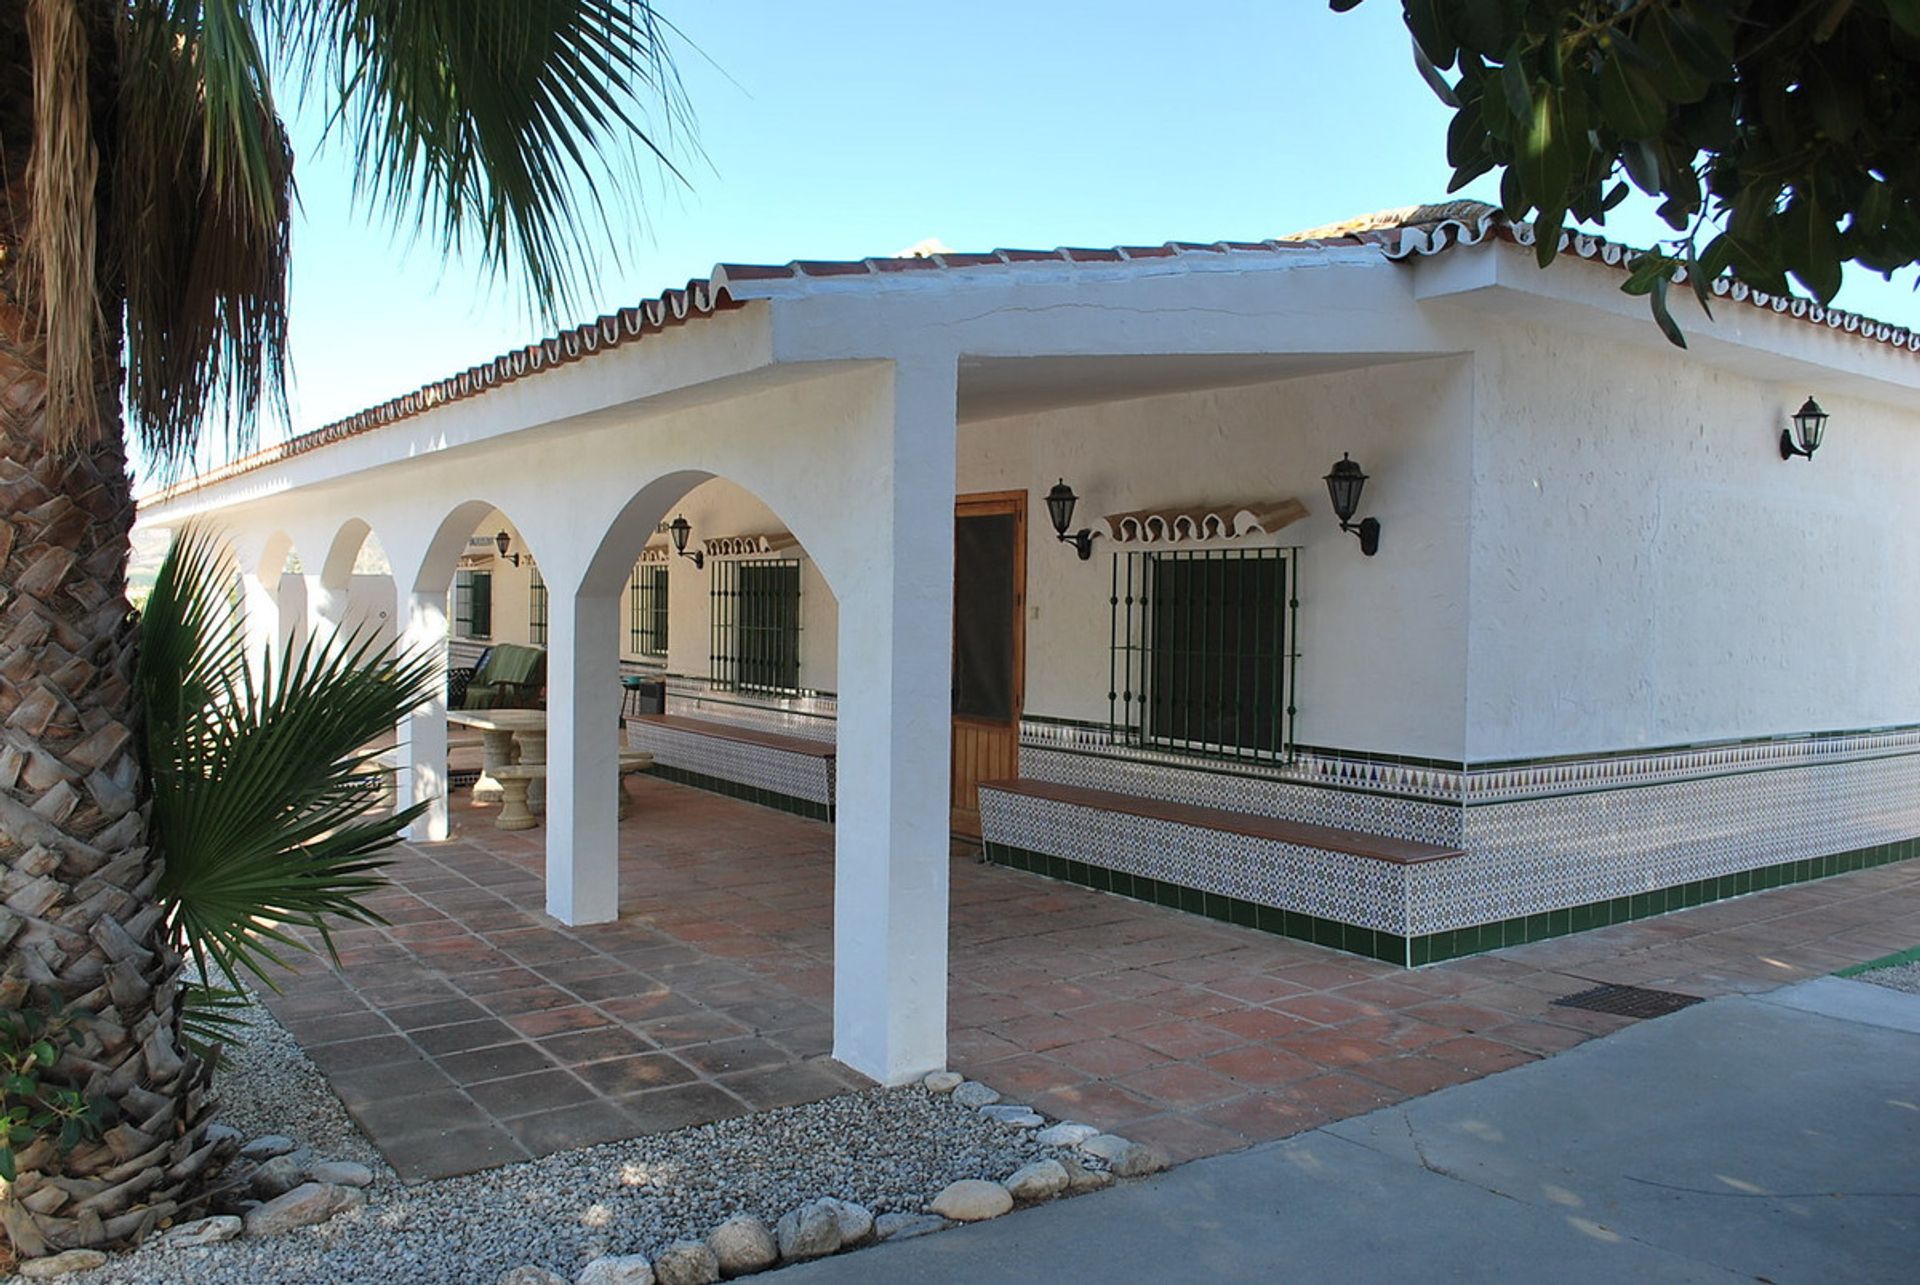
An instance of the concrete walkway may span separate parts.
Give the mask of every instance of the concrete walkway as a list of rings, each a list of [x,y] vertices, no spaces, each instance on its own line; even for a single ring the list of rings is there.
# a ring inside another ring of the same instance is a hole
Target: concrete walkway
[[[1762,996],[1721,998],[1625,1030],[1562,1055],[1262,1147],[1187,1164],[1155,1179],[976,1225],[780,1272],[782,1282],[1028,1282],[1037,1280],[1298,1281],[1518,1280],[1591,1281],[1912,1281],[1920,1253],[1920,998],[1852,981],[1820,979]]]

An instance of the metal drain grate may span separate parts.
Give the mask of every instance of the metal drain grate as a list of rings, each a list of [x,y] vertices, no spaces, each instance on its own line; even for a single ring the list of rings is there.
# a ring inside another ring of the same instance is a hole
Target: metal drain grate
[[[1700,997],[1685,994],[1626,985],[1607,984],[1554,1000],[1553,1005],[1642,1019],[1666,1015],[1700,1002]]]

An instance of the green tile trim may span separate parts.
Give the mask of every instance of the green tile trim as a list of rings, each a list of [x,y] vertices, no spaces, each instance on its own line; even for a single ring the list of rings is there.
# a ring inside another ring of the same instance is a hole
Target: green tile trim
[[[715,777],[676,767],[661,764],[656,761],[650,773],[654,777],[778,810],[811,819],[831,822],[834,818],[832,805],[754,786],[724,778]]]
[[[1119,895],[1278,935],[1305,940],[1402,966],[1409,964],[1408,939],[1399,935],[1308,915],[1008,845],[987,842],[984,853],[990,862]]]
[[[1407,937],[1243,900],[1003,844],[987,843],[984,852],[990,862],[1171,908],[1408,967],[1414,967],[1653,916],[1732,897],[1920,857],[1920,836],[1815,858],[1792,861],[1606,900],[1419,936]],[[1920,958],[1920,947],[1843,971],[1841,976]]]
[[[1409,949],[1410,962],[1416,966],[1672,912],[1724,899],[1920,857],[1920,838],[1911,838],[1849,851],[1771,865],[1573,907],[1412,938]]]

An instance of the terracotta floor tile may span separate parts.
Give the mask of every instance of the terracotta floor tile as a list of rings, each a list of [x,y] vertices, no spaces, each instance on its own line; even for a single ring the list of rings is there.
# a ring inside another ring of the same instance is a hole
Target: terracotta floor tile
[[[1319,1126],[1336,1117],[1323,1107],[1295,1099],[1261,1091],[1203,1108],[1195,1114],[1199,1121],[1233,1132],[1251,1142],[1261,1142],[1287,1137]]]
[[[537,1046],[549,1057],[564,1066],[577,1066],[586,1063],[655,1051],[657,1045],[630,1027],[611,1025],[553,1035],[537,1040]]]
[[[1394,1058],[1371,1061],[1351,1068],[1353,1074],[1390,1087],[1404,1094],[1418,1096],[1479,1078],[1479,1073],[1447,1060],[1418,1054],[1410,1054]]]
[[[993,1063],[981,1076],[982,1080],[1010,1100],[1023,1101],[1044,1093],[1054,1092],[1085,1083],[1091,1078],[1087,1073],[1043,1055],[1036,1053],[1009,1058]]]
[[[286,1022],[289,1028],[303,1044],[309,1047],[332,1042],[394,1034],[394,1029],[384,1016],[370,1010],[362,1009],[358,1012],[346,1013],[335,1016],[310,1018]]]
[[[330,1074],[344,1070],[355,1070],[412,1061],[421,1055],[415,1046],[401,1034],[390,1034],[310,1046],[307,1050],[308,1056],[321,1071]]]
[[[1204,1024],[1223,1030],[1244,1041],[1272,1040],[1290,1034],[1315,1028],[1315,1024],[1303,1017],[1264,1008],[1250,1008],[1213,1015],[1204,1019]]]
[[[483,1124],[382,1140],[381,1152],[405,1181],[417,1181],[462,1175],[532,1158],[530,1152],[500,1124],[489,1122]]]
[[[1100,1037],[1106,1032],[1077,1022],[1073,1018],[1056,1015],[1036,1015],[984,1028],[993,1034],[1023,1048],[1038,1052]]]
[[[579,1004],[569,1007],[537,1010],[508,1017],[505,1023],[522,1035],[536,1039],[552,1035],[605,1027],[613,1024],[613,1019],[595,1006]]]
[[[1282,1049],[1328,1068],[1350,1067],[1362,1063],[1399,1056],[1399,1050],[1380,1042],[1366,1039],[1345,1028],[1331,1028],[1283,1037],[1275,1042]]]
[[[1305,983],[1276,975],[1252,973],[1226,977],[1207,984],[1207,989],[1247,1003],[1260,1004],[1305,993],[1315,988]]]
[[[632,1137],[636,1128],[632,1117],[615,1104],[595,1099],[518,1117],[502,1122],[507,1131],[535,1157]]]
[[[1473,1036],[1464,1036],[1432,1045],[1424,1051],[1425,1055],[1467,1068],[1482,1074],[1489,1074],[1537,1060],[1536,1055],[1497,1041]]]
[[[531,1044],[520,1042],[442,1056],[435,1060],[458,1083],[471,1084],[550,1068],[555,1064]]]
[[[731,1072],[762,1069],[789,1063],[789,1059],[783,1050],[763,1039],[750,1037],[738,1039],[686,1046],[676,1050],[676,1056],[704,1074],[715,1077]]]
[[[1054,1048],[1048,1053],[1051,1058],[1095,1077],[1104,1078],[1116,1077],[1162,1064],[1165,1060],[1163,1056],[1126,1040],[1115,1037],[1104,1037]]]
[[[598,1094],[607,1097],[617,1097],[691,1082],[697,1078],[696,1072],[671,1054],[661,1053],[642,1053],[578,1064],[571,1068],[572,1072]]]
[[[1361,961],[1344,959],[1328,951],[1321,957],[1302,962],[1288,963],[1279,968],[1278,975],[1287,980],[1295,982],[1310,990],[1325,990],[1377,979],[1382,975],[1379,969],[1363,965]]]
[[[1324,1110],[1334,1119],[1367,1112],[1400,1101],[1411,1095],[1409,1091],[1382,1085],[1347,1072],[1330,1072],[1320,1076],[1287,1085],[1283,1092],[1291,1098]]]
[[[1173,1059],[1189,1060],[1207,1056],[1243,1042],[1242,1037],[1211,1024],[1192,1020],[1182,1019],[1128,1032],[1127,1037],[1130,1041]]]
[[[1268,1088],[1319,1075],[1325,1068],[1270,1044],[1259,1044],[1228,1051],[1205,1059],[1201,1064],[1209,1070],[1254,1088]]]
[[[959,1070],[968,1066],[984,1066],[1005,1058],[1018,1055],[1025,1051],[1020,1045],[980,1028],[965,1028],[951,1031],[948,1042],[949,1062]]]
[[[1122,1130],[1133,1121],[1160,1113],[1163,1108],[1145,1097],[1110,1081],[1096,1081],[1034,1096],[1030,1106],[1056,1118],[1094,1124],[1102,1128]]]
[[[848,1084],[830,1070],[814,1064],[794,1064],[790,1062],[754,1070],[719,1076],[714,1082],[757,1110],[765,1110],[817,1101],[849,1092]]]
[[[1269,1007],[1276,1011],[1323,1025],[1332,1025],[1360,1018],[1378,1015],[1384,1011],[1381,1006],[1342,998],[1330,993],[1315,993],[1277,1001]]]
[[[413,1043],[430,1056],[460,1052],[518,1041],[521,1034],[496,1018],[485,1017],[478,1020],[433,1027],[411,1033]]]
[[[1169,1015],[1167,1011],[1150,1003],[1131,1000],[1112,1000],[1073,1010],[1071,1017],[1075,1023],[1095,1029],[1106,1034],[1121,1035],[1134,1030],[1166,1021]]]
[[[581,1002],[579,998],[564,990],[550,985],[480,996],[479,1004],[496,1015],[511,1016],[530,1012],[578,1006]]]
[[[544,915],[544,833],[494,831],[491,809],[455,808],[451,842],[398,848],[394,887],[375,896],[390,925],[343,927],[340,966],[308,959],[269,1005],[311,1049],[352,1111],[373,1113],[377,1142],[409,1176],[471,1171],[572,1139],[658,1131],[842,1090],[861,1078],[823,1056],[833,1048],[833,840],[832,827],[653,779],[631,781],[636,817],[621,830],[621,919],[569,930]],[[1490,1073],[1631,1024],[1631,1019],[1553,1007],[1550,1001],[1599,980],[1638,981],[1704,995],[1761,991],[1920,941],[1920,863],[1884,868],[1411,971],[976,862],[962,845],[951,863],[949,1064],[1047,1112],[1154,1141],[1179,1158],[1289,1134],[1411,1094]],[[441,1105],[423,1116],[391,1105],[416,1100]]]
[[[617,1102],[634,1122],[638,1134],[657,1133],[746,1114],[752,1109],[738,1098],[713,1084],[694,1082],[620,1098]]]
[[[1244,1085],[1199,1065],[1179,1063],[1154,1068],[1126,1076],[1119,1081],[1123,1086],[1173,1107],[1190,1108],[1220,1101],[1237,1096],[1245,1091]]]
[[[1514,1020],[1511,1015],[1459,1001],[1435,1001],[1405,1009],[1406,1014],[1431,1025],[1468,1033],[1487,1030]]]
[[[1238,1133],[1184,1112],[1171,1112],[1129,1124],[1127,1136],[1131,1139],[1157,1146],[1176,1164],[1241,1149],[1248,1145],[1248,1139]]]
[[[504,1121],[518,1116],[594,1100],[599,1096],[594,1089],[564,1070],[552,1069],[475,1084],[465,1091],[473,1101],[497,1119]]]

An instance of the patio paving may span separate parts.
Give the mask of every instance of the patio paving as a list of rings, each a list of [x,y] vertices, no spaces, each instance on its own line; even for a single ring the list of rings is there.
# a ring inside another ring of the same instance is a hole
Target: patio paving
[[[376,906],[390,923],[339,932],[340,967],[313,962],[268,1004],[326,1073],[350,1111],[405,1178],[433,1177],[831,1095],[869,1082],[831,1059],[831,827],[659,780],[639,778],[622,836],[622,918],[615,924],[565,929],[543,913],[542,832],[500,833],[485,809],[456,809],[456,837],[443,844],[404,846]],[[1893,865],[1411,971],[989,865],[961,852],[953,858],[949,1063],[1019,1101],[1158,1144],[1184,1160],[1297,1133],[1565,1050],[1632,1020],[1552,1006],[1552,1000],[1605,981],[1657,986],[1704,996],[1760,992],[1920,943],[1920,861]]]

